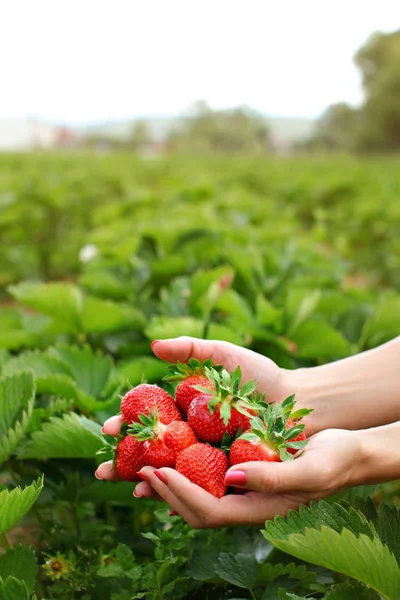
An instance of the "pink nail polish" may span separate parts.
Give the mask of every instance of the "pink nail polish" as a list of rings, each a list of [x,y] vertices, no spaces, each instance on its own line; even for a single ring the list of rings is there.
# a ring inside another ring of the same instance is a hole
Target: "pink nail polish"
[[[154,352],[155,345],[161,341],[162,340],[154,340],[151,344],[151,348]]]
[[[154,474],[160,481],[166,485],[168,485],[168,482],[166,477],[164,473],[158,470],[156,470],[155,469]]]
[[[101,480],[103,479],[98,475],[98,469],[97,471],[96,469],[95,474],[96,479]]]
[[[101,430],[102,434],[106,434],[105,433],[104,425]]]
[[[246,473],[243,471],[238,471],[240,470],[236,471],[231,471],[226,474],[225,479],[225,484],[228,485],[244,485],[246,482]]]
[[[138,499],[140,499],[142,496],[141,495],[136,493],[136,488],[133,493],[133,496]]]
[[[178,515],[179,514],[175,511],[171,509],[170,513],[169,514],[170,517]]]
[[[149,482],[149,478],[145,473],[139,472],[136,474],[143,480],[147,482]]]

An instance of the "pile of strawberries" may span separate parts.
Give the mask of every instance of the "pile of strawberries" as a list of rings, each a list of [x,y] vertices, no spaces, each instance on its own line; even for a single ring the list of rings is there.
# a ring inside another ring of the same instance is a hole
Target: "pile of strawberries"
[[[224,496],[228,491],[224,481],[229,466],[251,461],[280,461],[290,459],[306,444],[304,425],[297,424],[298,420],[310,412],[306,409],[294,411],[294,396],[289,397],[281,404],[269,404],[256,392],[257,384],[256,380],[249,381],[241,387],[241,372],[239,366],[232,374],[221,367],[213,367],[211,359],[202,363],[191,358],[188,364],[178,364],[171,368],[172,374],[164,378],[170,382],[178,382],[174,398],[160,387],[144,383],[129,391],[121,401],[121,411],[124,421],[123,431],[116,446],[114,461],[119,478],[129,481],[139,481],[138,471],[147,464],[156,468],[169,467],[174,468],[193,482],[218,498]]]

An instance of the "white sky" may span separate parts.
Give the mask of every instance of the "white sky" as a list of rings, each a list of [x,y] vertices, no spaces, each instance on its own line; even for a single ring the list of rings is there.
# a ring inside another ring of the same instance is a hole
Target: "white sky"
[[[268,115],[283,116],[318,116],[330,103],[338,101],[360,102],[362,96],[359,75],[351,59],[355,52],[375,30],[391,31],[400,27],[400,0],[237,0],[0,0],[0,118],[32,116],[74,124],[139,116],[181,113],[196,99],[204,99],[217,109],[245,103]]]

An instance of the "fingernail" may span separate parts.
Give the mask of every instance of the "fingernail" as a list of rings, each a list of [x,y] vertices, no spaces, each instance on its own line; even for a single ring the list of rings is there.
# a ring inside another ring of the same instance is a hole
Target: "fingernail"
[[[246,473],[243,471],[238,471],[240,470],[236,471],[231,471],[226,474],[225,479],[225,484],[228,485],[244,485],[246,482]]]
[[[154,340],[151,344],[151,349],[154,350],[155,345],[161,341],[162,340]]]
[[[146,474],[139,471],[137,474],[142,480],[149,482],[149,478]]]
[[[137,494],[136,492],[136,488],[133,493],[133,496],[138,499],[142,497],[142,495],[141,494]]]
[[[106,434],[105,433],[104,425],[101,430],[102,434]]]
[[[168,482],[166,477],[164,473],[158,470],[155,470],[154,473],[160,481],[166,485],[168,485]]]
[[[169,514],[170,517],[178,515],[179,514],[175,511],[171,509],[170,513]]]
[[[95,472],[95,475],[96,479],[101,480],[103,479],[99,476],[98,471],[97,469]]]

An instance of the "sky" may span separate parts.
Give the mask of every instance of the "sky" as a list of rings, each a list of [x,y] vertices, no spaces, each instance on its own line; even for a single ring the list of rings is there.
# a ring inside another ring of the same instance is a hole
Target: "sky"
[[[353,62],[354,53],[374,31],[391,31],[400,28],[400,0],[334,0],[106,0],[0,0],[0,119],[33,116],[49,121],[75,125],[153,115],[173,115],[183,113],[195,100],[204,99],[215,109],[246,104],[268,116],[318,117],[330,103],[344,101],[357,105],[363,100],[359,74]]]

